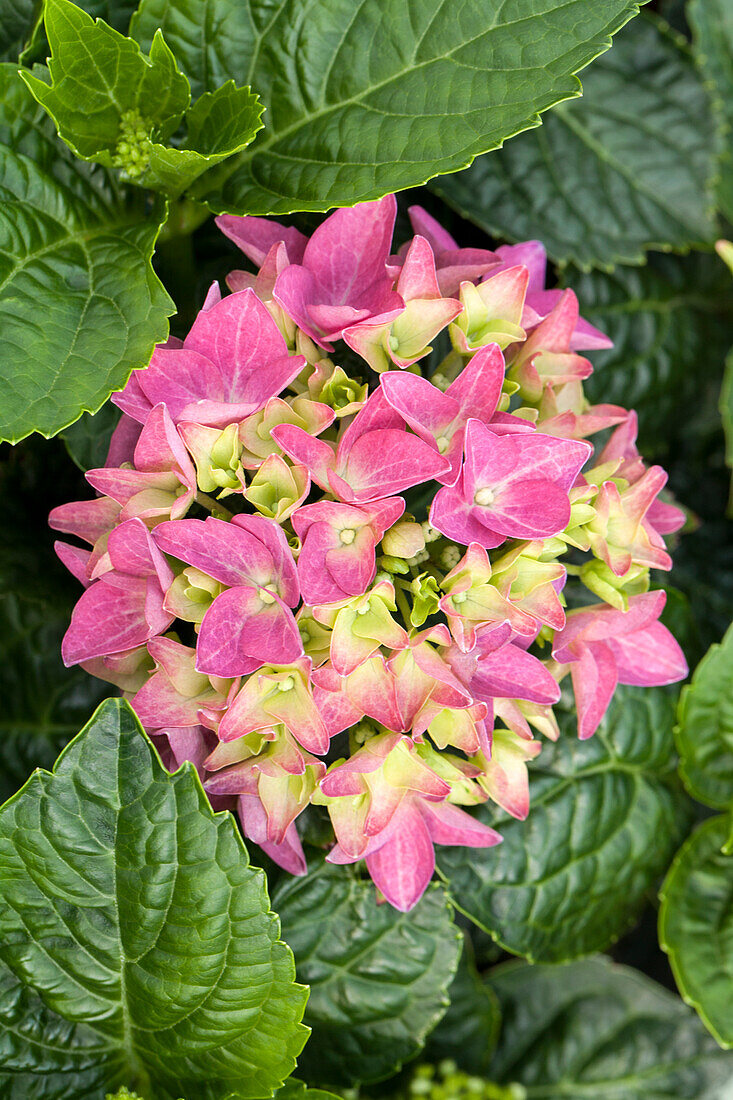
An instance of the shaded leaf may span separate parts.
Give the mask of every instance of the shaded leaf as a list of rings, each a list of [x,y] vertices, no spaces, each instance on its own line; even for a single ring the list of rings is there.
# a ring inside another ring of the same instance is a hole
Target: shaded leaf
[[[576,73],[607,48],[611,37],[639,8],[632,0],[508,0],[500,5],[464,0],[423,0],[421,4],[396,6],[388,0],[322,0],[318,3],[287,0],[275,6],[248,1],[256,33],[235,77],[256,87],[267,107],[267,129],[242,156],[234,173],[211,194],[215,179],[202,179],[196,188],[217,212],[266,214],[349,205],[421,183],[435,175],[466,167],[475,157],[538,122],[539,113],[581,91]]]
[[[722,420],[725,438],[725,454],[727,467],[733,472],[733,349],[726,359],[718,407]],[[728,510],[729,515],[733,514],[733,480],[732,478]]]
[[[22,134],[37,119],[37,105],[8,66],[2,69],[2,82],[9,95],[11,118],[0,116],[2,131],[30,155],[0,146],[0,273],[0,323],[5,344],[0,370],[0,438],[15,442],[36,430],[49,437],[76,420],[82,412],[97,410],[113,390],[121,388],[132,370],[147,363],[155,343],[165,340],[173,305],[151,268],[151,255],[165,212],[162,204],[146,210],[124,204],[98,171],[79,170],[62,157],[56,163],[46,130],[33,137]],[[40,164],[29,160],[35,149],[42,155]]]
[[[36,767],[50,768],[58,754],[86,721],[94,708],[108,692],[108,686],[93,679],[79,667],[65,669],[60,654],[61,639],[68,625],[68,614],[50,606],[8,594],[0,596],[0,695],[4,702],[0,721],[0,804],[16,792]]]
[[[713,645],[695,671],[691,683],[682,690],[678,711],[678,723],[675,733],[680,759],[680,773],[690,794],[699,801],[711,807],[723,810],[733,805],[733,626],[719,644]]]
[[[544,744],[540,758],[530,766],[530,814],[524,823],[486,806],[477,811],[479,818],[499,829],[504,842],[489,851],[439,847],[438,862],[456,907],[498,941],[505,949],[533,960],[562,961],[592,952],[608,945],[634,923],[647,892],[663,873],[684,832],[687,817],[686,802],[674,789],[673,723],[676,694],[673,690],[619,688],[601,728],[588,742],[577,741],[574,715],[565,713],[559,742]]]
[[[731,1081],[730,1061],[716,1047],[692,1012],[662,987],[632,969],[613,965],[602,957],[556,967],[509,963],[491,972],[491,984],[499,998],[503,1017],[502,1039],[490,1071],[494,1080],[522,1083],[527,1100],[565,1100],[574,1097],[612,1100],[727,1100]]]
[[[94,415],[86,413],[70,427],[64,430],[62,434],[64,442],[72,459],[81,470],[86,471],[104,466],[108,452],[112,434],[120,419],[120,409],[108,402]]]
[[[686,6],[686,13],[693,30],[693,45],[701,73],[709,84],[720,121],[718,197],[721,208],[729,221],[733,221],[733,149],[730,144],[733,134],[733,9],[727,0],[691,0]]]
[[[500,1011],[497,999],[490,986],[482,980],[477,972],[470,940],[466,936],[463,952],[454,978],[448,990],[450,1005],[444,1017],[430,1035],[424,1053],[424,1061],[438,1063],[444,1059],[453,1060],[463,1072],[479,1076],[485,1076],[498,1039],[501,1023]]]
[[[514,240],[541,239],[553,260],[609,269],[617,263],[642,263],[647,248],[682,249],[711,240],[714,234],[712,182],[714,171],[714,125],[705,89],[686,46],[647,17],[634,20],[615,40],[613,48],[596,61],[584,77],[583,98],[563,104],[546,116],[541,127],[510,141],[503,149],[476,160],[470,169],[454,178],[438,180],[432,186],[443,199],[488,232]]]
[[[684,1000],[695,1007],[706,1026],[723,1047],[733,1047],[733,865],[733,855],[722,853],[729,836],[731,821],[723,815],[705,821],[684,844],[671,867],[660,892],[659,936],[661,946],[668,954],[677,983]]]
[[[131,18],[137,7],[136,0],[80,0],[79,6],[95,19],[99,18],[121,33],[127,33]]]
[[[17,61],[20,54],[32,30],[38,6],[37,0],[0,0],[0,61]]]
[[[0,696],[4,702],[0,716],[0,804],[24,784],[34,767],[50,767],[63,746],[78,732],[98,703],[111,689],[79,668],[65,669],[60,654],[61,639],[68,625],[73,605],[82,590],[52,552],[53,537],[45,522],[49,508],[79,493],[78,475],[59,442],[34,440],[6,449],[7,455],[0,463],[0,512],[4,518],[0,528]]]
[[[685,651],[691,668],[704,656],[708,648],[719,640],[733,619],[733,525],[720,518],[715,520],[705,516],[698,530],[682,536],[674,551],[674,566],[671,576],[671,582],[685,593],[690,602],[697,636],[693,649],[688,642]],[[721,491],[719,507],[722,513],[725,497]],[[695,503],[695,496],[691,493],[686,497]],[[700,492],[704,493],[704,485],[701,481]],[[705,478],[707,471],[697,476]],[[690,476],[694,476],[694,467]]]
[[[662,456],[689,445],[719,432],[720,424],[716,408],[724,359],[730,345],[730,323],[733,318],[733,297],[728,273],[715,257],[698,253],[684,258],[652,254],[643,268],[620,267],[611,273],[569,274],[567,281],[577,293],[583,314],[615,341],[613,349],[592,353],[595,372],[584,385],[591,400],[614,403],[638,410],[640,427],[639,446],[646,457]]]
[[[337,1086],[386,1078],[420,1050],[428,1033],[449,1006],[446,993],[459,961],[461,935],[452,922],[452,910],[441,887],[433,885],[414,909],[402,914],[387,904],[378,906],[372,882],[354,877],[343,868],[325,864],[301,880],[291,880],[278,890],[272,902],[282,921],[283,935],[295,953],[298,978],[311,987],[305,1022],[314,1030],[299,1062],[298,1072],[309,1081]]]
[[[149,49],[156,31],[160,28],[189,80],[194,95],[214,90],[231,78],[239,79],[250,62],[257,33],[252,5],[242,0],[142,0],[130,25],[130,33],[145,49]]]
[[[98,1097],[122,1084],[162,1100],[175,1100],[183,1094],[207,1100],[265,1096],[289,1074],[306,1035],[300,1021],[306,992],[295,984],[292,954],[278,938],[278,920],[269,910],[263,872],[249,866],[245,848],[229,814],[213,815],[191,764],[169,777],[126,702],[109,699],[58,759],[53,774],[38,771],[0,813],[0,864],[5,904],[0,914],[3,997],[0,1001],[0,1090],[5,1097],[65,1098]]]

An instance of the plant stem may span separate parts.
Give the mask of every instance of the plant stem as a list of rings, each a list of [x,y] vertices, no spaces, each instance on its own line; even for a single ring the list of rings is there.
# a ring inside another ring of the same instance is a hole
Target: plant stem
[[[223,514],[229,519],[233,518],[234,513],[217,501],[205,493],[198,491],[195,498],[197,503],[213,514]]]

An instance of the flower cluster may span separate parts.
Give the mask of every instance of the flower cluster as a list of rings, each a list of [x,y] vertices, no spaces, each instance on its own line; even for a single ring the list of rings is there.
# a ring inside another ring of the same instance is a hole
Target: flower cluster
[[[382,896],[402,911],[416,904],[434,871],[434,844],[492,846],[502,838],[465,809],[490,799],[518,818],[528,813],[527,762],[541,750],[536,734],[558,737],[553,708],[567,674],[576,698],[580,737],[594,733],[618,683],[652,685],[673,682],[687,673],[683,654],[660,620],[665,593],[649,590],[649,570],[671,568],[663,536],[681,527],[683,513],[658,498],[667,476],[638,457],[635,415],[617,406],[588,404],[582,384],[593,368],[581,352],[610,346],[606,337],[581,318],[573,290],[545,289],[546,253],[537,241],[487,251],[460,247],[422,208],[410,209],[414,237],[391,255],[395,198],[334,212],[308,239],[295,229],[254,217],[220,217],[218,223],[258,270],[231,272],[227,297],[214,284],[185,341],[170,339],[113,399],[123,412],[105,467],[86,474],[96,498],[55,508],[50,525],[85,544],[57,543],[58,555],[85,587],[63,643],[63,658],[120,687],[172,766],[191,759],[215,804],[236,806],[245,835],[295,875],[307,870],[297,820],[310,804],[327,807],[335,839],[327,858],[336,864],[363,861]],[[576,594],[569,612],[564,589],[570,574]]]
[[[474,1075],[467,1074],[459,1069],[454,1061],[446,1058],[437,1065],[422,1063],[415,1067],[405,1089],[395,1094],[396,1097],[405,1096],[412,1100],[526,1100],[527,1091],[520,1083],[514,1083],[504,1086]]]

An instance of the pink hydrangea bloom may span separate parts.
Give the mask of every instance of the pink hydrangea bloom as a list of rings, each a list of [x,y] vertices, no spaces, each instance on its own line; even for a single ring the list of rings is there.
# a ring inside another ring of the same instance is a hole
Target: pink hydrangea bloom
[[[331,214],[310,237],[268,219],[224,216],[217,223],[257,270],[231,272],[225,298],[215,284],[185,340],[170,339],[113,399],[123,411],[104,466],[86,474],[96,498],[55,508],[49,523],[68,538],[56,544],[58,555],[84,587],[63,643],[63,655],[128,695],[170,769],[192,760],[215,807],[236,809],[245,836],[292,874],[307,873],[301,815],[326,815],[334,835],[327,858],[337,864],[363,860],[382,898],[403,911],[415,906],[433,874],[436,844],[490,848],[502,838],[470,813],[488,799],[520,819],[531,813],[529,771],[544,738],[561,735],[553,711],[566,675],[576,698],[579,736],[588,738],[600,724],[617,684],[662,685],[686,676],[684,656],[660,620],[665,593],[649,589],[651,571],[672,565],[664,537],[679,529],[685,516],[660,496],[667,474],[638,455],[636,415],[612,405],[590,406],[582,391],[594,350],[608,346],[608,339],[581,318],[575,293],[546,287],[546,251],[535,241],[490,250],[462,247],[419,206],[408,211],[415,236],[393,252],[394,196]],[[443,332],[453,348],[439,363],[430,346]],[[586,438],[613,428],[597,451]],[[601,603],[577,599],[582,585]]]

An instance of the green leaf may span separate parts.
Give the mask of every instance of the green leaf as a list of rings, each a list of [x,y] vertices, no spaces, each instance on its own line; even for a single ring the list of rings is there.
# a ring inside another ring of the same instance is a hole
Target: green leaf
[[[695,671],[691,683],[683,689],[678,710],[678,723],[675,733],[680,759],[680,773],[690,794],[700,802],[717,809],[726,809],[733,804],[733,626],[719,644],[713,645]]]
[[[38,771],[0,813],[0,867],[4,905],[0,913],[0,954],[4,995],[0,1004],[0,1091],[4,1097],[61,1100],[100,1096],[122,1084],[160,1100],[188,1095],[205,1100],[266,1096],[291,1072],[307,1032],[300,1023],[306,991],[295,984],[292,953],[279,939],[279,923],[269,908],[263,872],[251,866],[231,814],[213,814],[191,764],[169,777],[127,703],[109,699],[58,759],[53,774]]]
[[[699,529],[690,534],[683,535],[674,551],[674,567],[671,575],[672,583],[685,593],[690,602],[698,636],[692,649],[688,643],[685,651],[691,666],[703,658],[709,647],[719,641],[733,619],[733,542],[730,523],[721,519],[715,520],[705,517]],[[722,493],[719,506],[722,513],[725,498]],[[690,493],[690,499],[694,502],[695,498]],[[701,492],[705,489],[701,481]],[[705,478],[705,471],[699,476]]]
[[[68,0],[45,0],[45,26],[53,53],[49,63],[50,83],[39,75],[20,72],[31,91],[53,119],[63,140],[82,158],[96,161],[108,167],[120,167],[126,179],[144,186],[177,195],[187,188],[200,174],[248,145],[261,127],[262,106],[249,88],[237,88],[232,80],[213,92],[202,95],[190,109],[190,86],[158,29],[153,37],[148,59],[142,54],[137,43],[90,16]],[[180,145],[164,145],[185,117],[188,134]]]
[[[686,13],[693,31],[693,44],[700,70],[710,86],[714,103],[720,118],[718,198],[721,208],[729,221],[733,221],[733,150],[730,143],[733,133],[733,10],[728,0],[690,0],[686,7]]]
[[[632,969],[611,964],[609,960],[597,958],[558,967],[509,963],[491,972],[491,984],[499,997],[504,1021],[500,1045],[491,1068],[491,1077],[502,1082],[519,1082],[526,1090],[526,1100],[612,1100],[727,1100],[731,1079],[730,1060],[717,1049],[694,1015],[676,997]]]
[[[725,457],[728,468],[733,472],[733,348],[726,359],[718,406],[723,425],[725,440]],[[732,478],[728,509],[729,515],[733,515],[733,480]]]
[[[120,123],[124,114],[137,113],[144,122],[146,132],[164,140],[175,130],[190,102],[190,87],[161,35],[156,36],[151,46],[149,58],[143,56],[137,43],[115,31],[102,21],[96,21],[69,0],[45,0],[44,15],[46,31],[52,51],[49,66],[50,83],[23,70],[21,75],[34,95],[54,120],[61,137],[82,158],[100,160],[109,168],[120,137]]]
[[[0,0],[0,61],[16,61],[20,54],[32,30],[37,6],[37,0]]]
[[[136,0],[80,0],[79,6],[93,18],[103,20],[114,29],[121,33],[126,33],[137,6]]]
[[[460,848],[438,848],[438,863],[455,906],[508,950],[534,960],[558,962],[596,951],[618,938],[635,921],[647,893],[664,871],[683,834],[687,816],[686,803],[674,790],[673,724],[676,693],[668,690],[619,688],[604,723],[594,737],[584,743],[577,740],[574,715],[565,713],[559,742],[544,744],[540,757],[530,768],[530,814],[524,823],[486,806],[478,809],[478,817],[497,828],[505,839],[496,848],[485,851]]]
[[[614,349],[592,353],[595,372],[584,385],[591,401],[621,404],[639,412],[639,447],[648,458],[658,453],[661,457],[719,431],[719,419],[716,408],[724,359],[730,345],[730,325],[733,318],[733,296],[727,272],[715,257],[698,253],[685,258],[652,254],[643,268],[619,267],[613,273],[567,274],[566,281],[578,294],[582,314],[614,340]]]
[[[706,1026],[722,1047],[733,1048],[733,861],[733,855],[721,852],[728,839],[731,821],[723,815],[705,821],[684,844],[671,867],[660,892],[659,937],[662,948],[667,952],[680,991],[685,1001],[695,1007]]]
[[[5,448],[6,454],[0,462],[0,589],[0,697],[4,701],[0,713],[0,804],[23,785],[34,767],[50,767],[63,746],[75,735],[110,688],[77,667],[65,669],[60,654],[61,641],[81,588],[56,558],[46,519],[50,507],[79,494],[78,476],[59,443],[33,440],[14,448]]]
[[[39,109],[10,66],[0,67],[0,91],[7,91],[7,102],[0,97],[0,134],[12,147],[0,147],[0,327],[3,331],[4,351],[0,365],[0,439],[16,442],[36,430],[49,437],[74,422],[83,411],[96,411],[113,390],[121,388],[132,370],[146,364],[156,343],[165,340],[174,306],[152,269],[151,256],[165,213],[162,203],[142,210],[123,203],[103,173],[72,159],[71,154],[56,156],[48,122],[33,133]]]
[[[610,37],[638,11],[639,3],[627,0],[511,0],[490,4],[467,0],[427,0],[415,5],[396,5],[390,0],[323,0],[319,3],[285,0],[277,5],[248,2],[256,32],[235,76],[257,88],[268,109],[266,131],[241,157],[237,168],[213,194],[203,191],[213,181],[201,180],[196,188],[216,211],[259,214],[326,209],[372,199],[391,191],[418,185],[435,175],[466,167],[477,155],[497,147],[514,134],[538,124],[540,112],[581,92],[576,74],[610,45]],[[202,12],[202,2],[190,7]]]
[[[460,1069],[472,1075],[485,1076],[498,1039],[501,1022],[498,1000],[489,985],[481,979],[476,969],[471,943],[466,935],[463,953],[455,976],[448,990],[450,1005],[444,1017],[429,1037],[424,1054],[425,1062],[439,1063],[444,1059],[454,1060]]]
[[[94,18],[102,20],[115,30],[123,34],[127,33],[131,18],[137,6],[135,0],[80,0],[77,6]],[[22,63],[27,65],[45,60],[50,52],[50,47],[46,36],[43,17],[43,0],[36,0],[36,21],[29,39],[21,56]]]
[[[319,1089],[309,1089],[306,1084],[296,1078],[290,1077],[285,1083],[275,1094],[276,1100],[340,1100],[340,1098],[335,1094]]]
[[[154,189],[176,193],[186,190],[194,180],[206,170],[245,148],[262,127],[261,118],[264,109],[257,97],[248,87],[237,88],[232,80],[212,93],[204,93],[186,114],[187,138],[180,149],[153,143],[150,148],[149,166],[140,178],[141,183]]]
[[[112,435],[120,419],[120,410],[108,401],[95,415],[85,414],[62,433],[64,442],[71,457],[78,467],[83,471],[102,467],[105,463]]]
[[[387,1078],[422,1048],[427,1033],[438,1022],[448,1005],[446,992],[459,962],[461,935],[452,922],[452,911],[440,886],[432,885],[413,911],[401,914],[386,903],[378,907],[373,883],[352,876],[344,868],[324,864],[302,880],[292,880],[276,892],[273,904],[281,919],[284,936],[295,954],[298,978],[312,987],[304,1021],[314,1030],[299,1063],[299,1072],[310,1081],[338,1086]]]
[[[4,701],[0,720],[0,803],[5,801],[20,788],[35,767],[51,767],[57,755],[75,734],[107,692],[107,686],[96,681],[80,668],[65,669],[60,656],[61,640],[70,620],[68,614],[45,603],[38,603],[9,594],[0,596],[0,695]]]
[[[252,57],[252,48],[257,36],[254,5],[240,0],[142,0],[130,24],[130,34],[148,50],[157,29],[161,30],[188,78],[194,95],[214,90],[231,78],[241,76]]]
[[[433,189],[460,213],[490,233],[514,240],[541,239],[554,261],[610,269],[617,263],[641,263],[648,248],[683,250],[713,239],[714,124],[707,96],[685,43],[648,18],[636,19],[616,38],[613,48],[597,61],[584,78],[584,96],[549,113],[540,128],[522,135],[499,151],[478,159],[468,171],[433,184]]]

